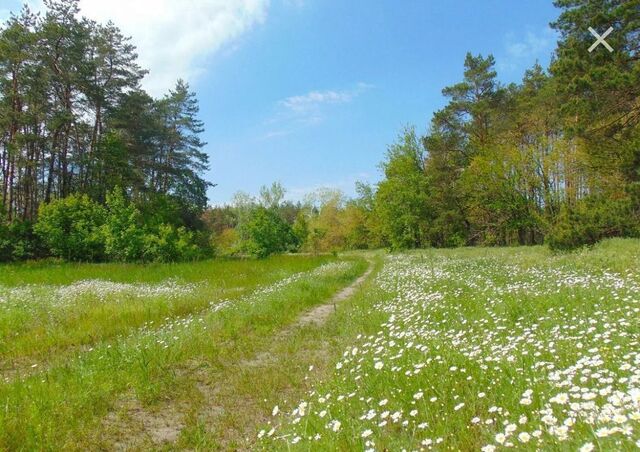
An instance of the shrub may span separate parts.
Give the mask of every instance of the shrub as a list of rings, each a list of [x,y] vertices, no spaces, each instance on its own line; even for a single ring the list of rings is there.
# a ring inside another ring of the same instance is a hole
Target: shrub
[[[190,260],[194,260],[200,257],[200,252],[198,247],[194,243],[194,238],[193,233],[188,231],[183,227],[175,228],[174,226],[166,224],[160,224],[155,232],[146,233],[144,237],[144,259],[149,261],[164,262],[168,262]]]
[[[0,262],[5,262],[13,260],[13,239],[10,230],[9,225],[5,223],[4,218],[0,217]]]
[[[226,228],[219,233],[213,236],[211,240],[211,245],[216,255],[221,256],[229,256],[237,253],[240,248],[240,237],[238,231],[234,228]]]
[[[295,237],[296,241],[297,249],[301,248],[306,242],[308,238],[309,234],[309,225],[304,212],[300,211],[297,215],[294,223],[292,227],[292,231]]]
[[[243,246],[244,251],[256,257],[263,258],[275,253],[287,251],[291,247],[295,247],[297,240],[292,231],[290,226],[272,209],[268,209],[263,207],[257,207],[252,213],[247,223],[243,225],[243,232],[247,239]]]
[[[62,199],[56,200],[40,206],[38,220],[33,229],[53,256],[75,261],[92,261],[101,260],[104,256],[104,238],[102,232],[102,226],[104,225],[106,213],[104,208],[91,200],[85,195],[72,195]]]
[[[34,224],[30,221],[27,220],[23,221],[14,221],[9,227],[9,235],[11,242],[11,260],[15,261],[31,259],[40,257],[44,254],[41,242],[34,232]]]
[[[0,262],[6,262],[31,259],[39,257],[43,254],[40,241],[33,231],[33,223],[28,220],[15,220],[9,224],[7,216],[0,208]]]
[[[107,214],[105,223],[103,227],[106,254],[109,259],[117,261],[129,262],[142,260],[144,256],[145,246],[145,231],[141,224],[142,220],[141,215],[137,208],[126,200],[121,190],[116,189],[106,196]]]

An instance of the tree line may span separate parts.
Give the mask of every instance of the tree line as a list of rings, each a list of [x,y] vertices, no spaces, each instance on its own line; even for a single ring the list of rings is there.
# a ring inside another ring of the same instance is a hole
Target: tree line
[[[552,25],[560,37],[548,69],[536,64],[527,71],[520,83],[502,84],[498,79],[493,56],[466,54],[462,80],[441,90],[449,103],[433,114],[426,134],[420,136],[413,127],[407,127],[389,148],[381,167],[384,179],[373,187],[359,185],[357,198],[348,201],[336,192],[318,202],[297,203],[297,215],[286,214],[276,206],[270,210],[299,235],[293,244],[299,249],[327,251],[339,249],[388,247],[396,249],[426,247],[531,245],[545,243],[556,249],[567,249],[593,243],[610,236],[640,236],[640,3],[636,0],[556,0],[560,15]],[[247,239],[241,202],[209,213],[221,248],[229,250],[240,247]],[[595,39],[587,29],[606,30],[610,25],[614,30],[606,39],[615,51],[610,53],[603,46],[588,52]]]
[[[364,184],[358,184],[359,197],[350,199],[337,189],[320,189],[307,195],[303,201],[294,202],[285,199],[286,189],[277,181],[270,186],[263,186],[257,198],[242,192],[237,193],[230,204],[222,206],[209,208],[202,217],[211,235],[211,244],[214,254],[222,256],[249,255],[261,257],[280,252],[330,252],[349,249],[362,249],[379,246],[372,241],[368,228],[372,218],[370,214],[373,198],[372,188]]]
[[[377,187],[373,229],[383,243],[397,248],[431,246],[540,244],[546,242],[554,248],[569,248],[593,243],[605,237],[639,235],[640,225],[640,1],[556,0],[561,13],[552,26],[559,34],[559,40],[548,71],[537,64],[527,71],[521,83],[504,85],[497,80],[494,57],[466,54],[462,81],[442,90],[449,103],[433,115],[427,135],[419,137],[409,128],[390,149],[382,167],[385,178]],[[611,53],[601,46],[591,53],[588,49],[595,39],[587,29],[606,30],[610,25],[614,29],[607,41],[616,50]]]
[[[147,250],[133,253],[137,258],[164,259],[150,244],[180,236],[198,242],[185,231],[203,231],[200,217],[207,203],[206,192],[210,184],[201,177],[209,165],[200,136],[204,125],[197,119],[198,103],[187,84],[180,80],[165,96],[155,99],[142,89],[140,83],[147,72],[138,65],[135,48],[113,23],[101,24],[80,16],[78,0],[45,0],[46,12],[36,15],[25,6],[18,14],[13,14],[0,28],[0,259],[6,260],[52,256],[85,260],[109,258],[127,253],[107,253],[108,243],[121,240],[104,234],[108,199],[122,197],[136,212],[130,223],[145,231]],[[60,228],[60,239],[76,243],[51,243],[54,228]],[[61,253],[61,249],[76,246],[76,251]],[[101,243],[97,247],[87,244],[93,240]]]
[[[217,255],[251,255],[261,257],[278,252],[314,252],[386,247],[396,249],[424,247],[532,245],[545,243],[555,249],[566,249],[593,243],[610,236],[640,236],[640,0],[556,0],[559,16],[552,26],[560,36],[549,68],[534,64],[519,83],[501,84],[493,56],[466,54],[461,81],[441,90],[449,103],[433,114],[426,133],[420,135],[413,126],[402,131],[380,165],[384,177],[376,185],[357,184],[357,195],[350,199],[335,190],[322,190],[299,202],[286,201],[284,188],[278,183],[263,188],[257,197],[239,193],[229,205],[206,208],[209,183],[201,177],[208,165],[196,97],[182,80],[162,98],[154,99],[139,86],[146,72],[138,66],[134,47],[113,24],[99,24],[79,16],[78,0],[46,0],[47,11],[37,16],[25,8],[0,27],[0,261],[51,256],[72,260],[167,261]],[[605,30],[614,27],[607,40],[615,52],[599,47],[589,53],[594,38],[587,29]]]

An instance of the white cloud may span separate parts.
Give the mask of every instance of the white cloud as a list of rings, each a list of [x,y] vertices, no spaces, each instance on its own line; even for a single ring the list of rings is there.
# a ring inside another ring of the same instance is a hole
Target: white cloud
[[[288,130],[273,130],[275,131],[270,131],[261,136],[258,140],[261,141],[272,139],[274,138],[278,138],[290,135],[292,132]]]
[[[293,129],[303,126],[316,125],[323,121],[327,113],[327,107],[333,105],[348,104],[369,89],[374,87],[370,84],[359,82],[352,89],[340,90],[311,91],[305,94],[292,96],[276,102],[277,112],[264,123],[267,125],[278,128],[265,133],[260,139],[268,139],[285,136],[293,133]]]
[[[231,45],[241,36],[266,19],[269,0],[80,0],[80,6],[82,15],[100,22],[112,21],[127,35],[131,36],[139,54],[139,64],[150,71],[142,85],[153,95],[160,95],[173,86],[178,77],[192,82],[207,69],[207,58]],[[43,10],[42,0],[34,0],[36,10]]]
[[[517,40],[513,34],[507,35],[505,48],[506,58],[499,62],[499,68],[512,71],[520,69],[524,66],[530,66],[537,60],[542,59],[546,60],[551,54],[555,47],[557,39],[557,33],[552,29],[547,27],[538,31],[528,31]]]
[[[539,33],[528,32],[523,40],[519,42],[510,42],[507,46],[507,51],[510,56],[517,58],[529,57],[538,55],[542,52],[550,49],[554,46],[556,39],[554,32],[547,27],[543,32]]]
[[[372,87],[372,85],[362,83],[358,83],[354,89],[338,91],[331,90],[323,91],[312,91],[306,94],[289,97],[279,101],[279,105],[295,113],[302,114],[306,114],[319,108],[320,106],[328,104],[341,104],[350,102],[364,91]]]
[[[279,102],[281,105],[293,111],[298,112],[306,111],[311,108],[315,108],[321,104],[336,104],[349,102],[353,97],[352,92],[340,91],[342,92],[332,91],[325,91],[323,92],[313,91],[304,95],[294,96],[285,99]]]

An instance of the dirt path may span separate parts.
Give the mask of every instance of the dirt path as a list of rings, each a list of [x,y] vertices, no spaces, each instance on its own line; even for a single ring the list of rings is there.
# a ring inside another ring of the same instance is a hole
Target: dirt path
[[[194,383],[200,400],[198,409],[190,414],[196,416],[200,425],[207,425],[207,429],[216,439],[215,448],[239,450],[251,450],[249,437],[256,425],[267,422],[261,403],[261,397],[254,393],[255,387],[260,387],[262,379],[267,384],[278,385],[281,394],[295,393],[289,380],[291,376],[282,372],[282,363],[291,362],[294,356],[287,355],[286,346],[289,336],[309,325],[322,326],[335,311],[337,304],[350,298],[369,277],[374,269],[374,261],[368,260],[368,269],[352,283],[335,294],[326,302],[303,313],[293,322],[274,334],[272,344],[268,349],[257,352],[252,358],[227,363],[227,371],[216,371],[201,363],[193,362],[180,372]],[[112,446],[122,450],[142,449],[148,446],[175,445],[186,424],[189,412],[174,401],[169,402],[151,412],[131,403],[119,406],[119,413],[113,413],[105,419],[104,427],[109,433]],[[319,367],[329,358],[324,341],[309,342],[305,348],[294,353],[303,353],[300,361],[310,361]],[[228,381],[232,373],[234,382]]]
[[[358,289],[368,278],[372,272],[374,267],[373,261],[367,259],[368,267],[364,273],[348,286],[344,288],[337,293],[327,302],[317,306],[303,313],[291,324],[285,327],[275,334],[275,339],[279,340],[283,339],[292,334],[295,330],[309,325],[320,326],[324,325],[328,319],[336,310],[339,303],[346,300],[355,294]],[[242,367],[259,367],[273,364],[277,359],[269,350],[258,354],[251,359],[241,361]]]
[[[336,310],[338,304],[353,296],[372,273],[375,266],[373,259],[367,259],[368,267],[365,272],[349,285],[335,294],[324,304],[318,305],[303,313],[293,322],[274,334],[271,347],[255,354],[252,358],[236,362],[236,372],[247,382],[252,382],[252,388],[261,387],[265,384],[280,385],[278,393],[281,398],[295,397],[296,389],[290,382],[291,374],[281,371],[295,362],[301,367],[307,369],[310,363],[315,368],[326,368],[331,358],[327,338],[307,338],[304,345],[295,350],[290,350],[291,336],[308,326],[322,327]],[[222,447],[226,448],[233,444],[233,450],[250,451],[254,449],[253,436],[257,425],[265,424],[270,420],[260,403],[260,397],[252,392],[245,392],[238,401],[237,388],[231,386],[216,389],[220,391],[227,391],[226,395],[218,394],[218,398],[229,400],[236,399],[234,405],[237,409],[238,403],[242,406],[240,424],[235,432],[224,431],[221,441]],[[312,381],[307,379],[314,376],[307,374],[303,377],[306,385]],[[234,436],[241,441],[229,443],[229,439]],[[215,399],[209,399],[208,404],[212,404]]]
[[[360,285],[364,283],[371,273],[373,269],[373,263],[368,261],[369,266],[365,272],[350,285],[333,296],[329,302],[315,307],[300,316],[296,322],[290,327],[287,330],[292,328],[301,327],[311,324],[319,326],[323,325],[327,320],[331,314],[335,312],[337,304],[351,297],[356,292]]]

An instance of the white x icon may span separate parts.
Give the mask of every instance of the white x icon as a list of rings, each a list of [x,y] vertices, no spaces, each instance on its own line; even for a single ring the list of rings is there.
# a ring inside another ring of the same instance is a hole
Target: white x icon
[[[591,52],[601,43],[609,52],[613,52],[613,48],[605,41],[605,38],[613,31],[613,27],[609,27],[601,36],[591,27],[587,28],[593,36],[597,39],[591,46],[587,51]]]

